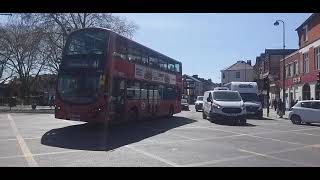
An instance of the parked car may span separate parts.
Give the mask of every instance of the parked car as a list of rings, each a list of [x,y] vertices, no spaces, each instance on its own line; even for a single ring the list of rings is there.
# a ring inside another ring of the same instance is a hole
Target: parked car
[[[215,88],[213,89],[215,90],[230,90],[226,87],[217,87]]]
[[[304,123],[308,124],[315,123],[320,123],[320,100],[303,100],[305,101],[300,101],[297,103],[290,109],[288,118],[292,121],[293,124],[299,124]]]
[[[200,110],[202,110],[203,106],[203,96],[197,96],[197,99],[195,103],[195,108],[197,112]]]
[[[181,99],[181,109],[184,110],[189,110],[189,105],[187,99]]]
[[[245,105],[239,93],[240,92],[228,90],[214,90],[212,91],[206,91],[204,95],[203,102],[203,119],[207,119],[207,117],[209,117],[211,122],[224,121],[234,122],[232,123],[234,124],[246,125],[246,110]]]

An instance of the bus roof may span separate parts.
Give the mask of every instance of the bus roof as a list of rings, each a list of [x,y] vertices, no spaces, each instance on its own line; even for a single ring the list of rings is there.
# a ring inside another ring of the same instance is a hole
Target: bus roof
[[[96,29],[108,31],[122,37],[123,38],[127,39],[126,40],[131,42],[134,43],[139,44],[137,45],[141,46],[146,49],[158,55],[159,56],[161,56],[166,58],[176,63],[180,63],[181,65],[181,62],[167,56],[154,50],[143,45],[124,36],[119,34],[119,33],[112,31],[111,29],[99,27],[88,27],[86,28],[78,29],[70,33],[71,34],[75,32],[76,32],[88,29]]]
[[[257,83],[255,82],[229,82],[231,83],[227,83],[224,85],[230,84],[237,85],[242,84],[246,84],[257,85]]]

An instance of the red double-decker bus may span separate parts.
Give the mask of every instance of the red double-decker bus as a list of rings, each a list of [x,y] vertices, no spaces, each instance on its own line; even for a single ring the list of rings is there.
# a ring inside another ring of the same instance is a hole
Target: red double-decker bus
[[[91,123],[114,123],[132,120],[163,116],[172,116],[173,114],[181,112],[182,69],[182,63],[142,45],[118,34],[110,30],[101,28],[85,28],[72,32],[68,37],[63,52],[62,59],[58,75],[58,80],[55,103],[55,117],[61,119],[83,121]]]

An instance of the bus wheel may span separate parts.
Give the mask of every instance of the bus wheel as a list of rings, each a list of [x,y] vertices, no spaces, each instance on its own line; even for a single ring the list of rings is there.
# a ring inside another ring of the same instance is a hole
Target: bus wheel
[[[134,108],[132,108],[127,115],[127,121],[137,121],[139,118],[138,111]]]

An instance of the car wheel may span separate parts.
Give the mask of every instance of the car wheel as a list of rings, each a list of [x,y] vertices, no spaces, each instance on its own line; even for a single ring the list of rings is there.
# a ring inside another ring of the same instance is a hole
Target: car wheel
[[[301,123],[301,118],[297,115],[293,115],[291,118],[292,123],[295,124],[300,125]]]
[[[204,111],[202,113],[202,117],[203,119],[207,119],[207,117]]]

